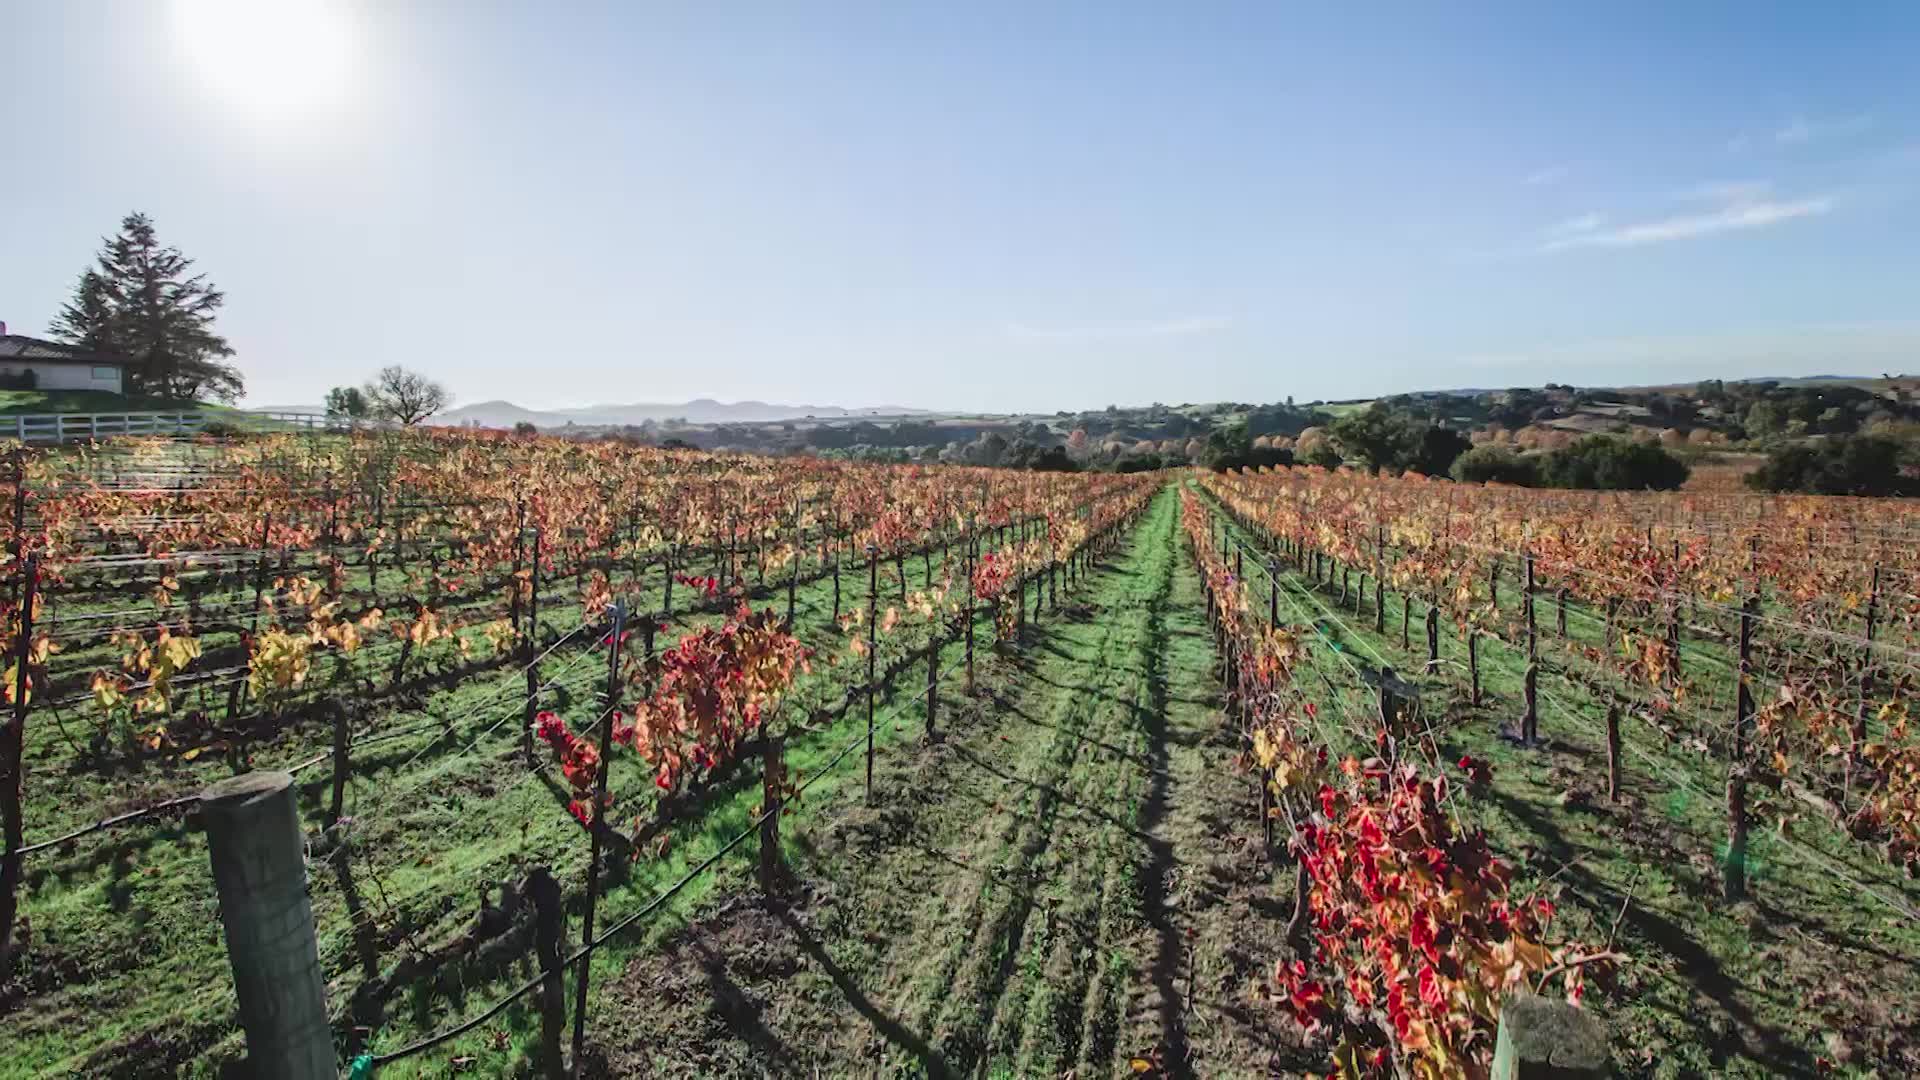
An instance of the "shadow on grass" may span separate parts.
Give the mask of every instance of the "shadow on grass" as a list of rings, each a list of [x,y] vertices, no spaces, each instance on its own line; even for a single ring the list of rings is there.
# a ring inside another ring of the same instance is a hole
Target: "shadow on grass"
[[[789,926],[799,947],[832,981],[848,1005],[868,1021],[890,1043],[912,1054],[926,1070],[929,1078],[950,1078],[954,1076],[943,1055],[922,1036],[910,1030],[875,1004],[851,978],[831,957],[811,931],[784,911],[780,916]]]

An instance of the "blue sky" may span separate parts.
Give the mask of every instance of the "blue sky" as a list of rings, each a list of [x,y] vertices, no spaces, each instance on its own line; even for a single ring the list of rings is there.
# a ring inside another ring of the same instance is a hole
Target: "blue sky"
[[[0,104],[0,315],[15,332],[41,333],[105,233],[136,207],[230,294],[223,320],[256,404],[305,404],[390,362],[430,372],[467,402],[503,397],[534,407],[693,398],[1009,410],[1188,401],[1338,398],[1446,386],[1645,382],[1768,374],[1920,370],[1920,6],[1909,4],[1299,5],[791,3],[651,5],[20,0],[4,16],[8,73]]]

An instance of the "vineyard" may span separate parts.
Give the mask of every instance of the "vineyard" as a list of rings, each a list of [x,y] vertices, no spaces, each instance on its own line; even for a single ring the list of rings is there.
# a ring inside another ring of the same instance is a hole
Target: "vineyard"
[[[113,443],[15,458],[4,596],[5,826],[0,992],[7,1075],[213,1075],[247,1054],[254,1016],[230,969],[209,786],[263,769],[292,775],[332,1071],[360,1075],[1263,1075],[1485,1076],[1516,993],[1577,1004],[1623,1075],[1911,1073],[1920,985],[1920,740],[1907,717],[1920,667],[1920,514],[1898,500],[1535,491],[1305,469],[1213,474],[1063,474],[683,453],[527,436],[386,432]]]

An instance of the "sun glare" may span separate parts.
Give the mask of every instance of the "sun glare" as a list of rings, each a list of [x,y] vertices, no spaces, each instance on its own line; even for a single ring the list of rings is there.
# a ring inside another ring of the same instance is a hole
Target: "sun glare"
[[[232,107],[262,114],[285,114],[328,109],[343,104],[351,90],[354,47],[348,13],[341,4],[327,0],[173,0],[173,25],[183,56],[202,86]]]

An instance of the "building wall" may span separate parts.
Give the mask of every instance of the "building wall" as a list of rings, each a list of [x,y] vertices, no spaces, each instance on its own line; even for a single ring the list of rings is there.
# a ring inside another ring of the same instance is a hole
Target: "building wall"
[[[116,365],[100,365],[57,363],[28,360],[12,360],[0,364],[0,374],[12,375],[29,370],[34,371],[37,379],[36,388],[42,390],[97,390],[118,394],[122,393],[122,369]]]

